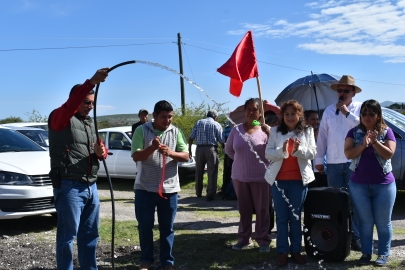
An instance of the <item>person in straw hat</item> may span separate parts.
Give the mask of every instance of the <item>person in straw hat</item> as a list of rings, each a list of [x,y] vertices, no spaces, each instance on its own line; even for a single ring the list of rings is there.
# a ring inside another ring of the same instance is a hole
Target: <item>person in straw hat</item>
[[[344,153],[344,148],[345,138],[349,130],[358,125],[360,121],[359,115],[362,102],[353,101],[353,97],[362,91],[355,83],[355,79],[349,75],[343,75],[338,83],[331,85],[332,90],[336,91],[338,96],[338,102],[327,107],[324,112],[321,121],[318,133],[317,146],[317,153],[314,160],[315,168],[321,173],[325,173],[324,168],[324,157],[326,153],[327,169],[327,178],[328,186],[333,187],[344,187],[348,189],[349,179],[352,172],[349,168],[351,161],[347,159]],[[355,212],[352,217],[352,228],[354,233],[351,245],[352,250],[361,251],[361,246],[358,228],[358,219]]]

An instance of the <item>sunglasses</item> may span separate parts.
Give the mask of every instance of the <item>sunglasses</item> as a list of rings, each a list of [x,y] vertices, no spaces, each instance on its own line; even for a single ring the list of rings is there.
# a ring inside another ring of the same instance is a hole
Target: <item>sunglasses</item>
[[[340,93],[344,92],[346,94],[350,93],[350,92],[354,90],[342,89],[337,89],[337,92]]]
[[[375,117],[376,115],[377,114],[373,112],[365,113],[367,112],[362,112],[361,115],[363,117],[369,116],[370,117]]]
[[[86,100],[88,101],[84,101],[84,102],[86,105],[90,105],[90,104],[94,106],[94,102],[90,101]]]

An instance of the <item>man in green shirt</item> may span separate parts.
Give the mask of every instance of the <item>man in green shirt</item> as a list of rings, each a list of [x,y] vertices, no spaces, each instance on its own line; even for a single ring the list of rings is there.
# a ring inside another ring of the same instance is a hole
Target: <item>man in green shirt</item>
[[[156,103],[153,112],[154,121],[146,123],[136,128],[132,138],[132,145],[131,154],[133,159],[137,164],[138,171],[134,185],[135,195],[135,213],[138,223],[139,237],[141,249],[141,270],[147,270],[151,269],[154,261],[153,250],[153,233],[155,208],[157,208],[160,236],[160,261],[162,270],[174,270],[174,259],[172,252],[174,237],[174,233],[173,224],[177,210],[178,198],[177,192],[181,190],[177,170],[177,162],[183,162],[188,161],[189,157],[186,143],[180,130],[171,124],[174,114],[172,106],[169,102],[163,100]]]

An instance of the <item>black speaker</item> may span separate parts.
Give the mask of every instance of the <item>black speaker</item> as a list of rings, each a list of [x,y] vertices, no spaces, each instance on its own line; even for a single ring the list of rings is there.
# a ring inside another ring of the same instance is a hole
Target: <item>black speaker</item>
[[[349,194],[346,190],[332,187],[318,187],[309,189],[304,204],[304,223],[306,230],[304,228],[304,236],[305,248],[307,255],[316,259],[328,261],[343,261],[350,253],[350,246],[352,237],[351,222],[351,204]]]

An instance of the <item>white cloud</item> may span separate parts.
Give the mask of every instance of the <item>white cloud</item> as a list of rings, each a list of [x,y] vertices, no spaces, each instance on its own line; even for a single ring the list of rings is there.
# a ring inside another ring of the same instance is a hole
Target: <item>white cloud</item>
[[[312,13],[306,19],[293,23],[281,18],[264,24],[256,23],[243,23],[244,29],[235,31],[229,31],[230,34],[242,33],[246,32],[246,28],[252,29],[256,36],[264,36],[274,38],[283,38],[290,37],[309,38],[314,40],[307,43],[297,45],[300,48],[324,54],[374,55],[386,58],[386,62],[393,63],[403,62],[405,55],[405,47],[402,45],[405,38],[405,0],[392,1],[384,0],[347,0],[335,1],[320,0],[320,1],[307,3],[306,6],[310,8]]]

